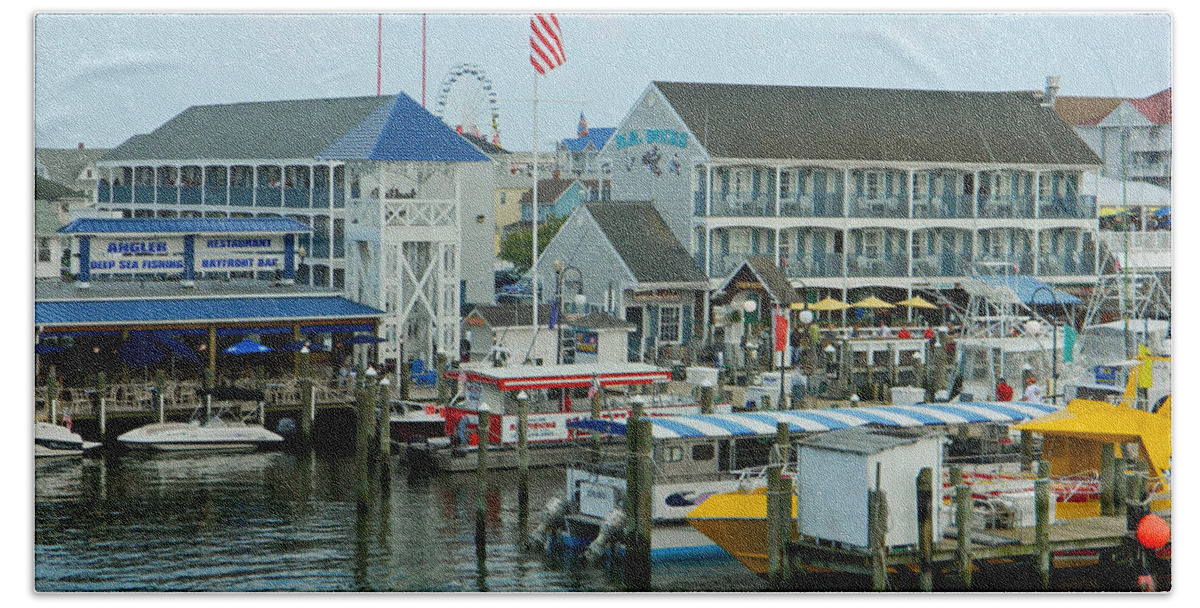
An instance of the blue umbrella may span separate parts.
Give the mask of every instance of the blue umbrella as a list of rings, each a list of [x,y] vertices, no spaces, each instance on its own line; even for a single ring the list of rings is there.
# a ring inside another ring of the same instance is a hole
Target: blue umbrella
[[[63,348],[54,345],[48,344],[35,344],[35,354],[46,354],[66,352]]]
[[[223,350],[223,353],[240,355],[247,354],[271,352],[273,349],[249,339],[245,339]]]
[[[1171,206],[1165,206],[1157,209],[1151,215],[1158,217],[1169,217],[1171,214]]]
[[[141,366],[153,365],[161,362],[167,358],[168,352],[157,342],[149,336],[141,333],[134,333],[118,347],[118,360],[126,365]]]

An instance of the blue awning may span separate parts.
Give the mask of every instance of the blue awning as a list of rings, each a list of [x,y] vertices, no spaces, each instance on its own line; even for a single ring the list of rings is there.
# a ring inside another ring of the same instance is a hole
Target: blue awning
[[[312,228],[292,218],[276,217],[274,218],[79,218],[60,228],[58,232],[63,233],[87,235],[92,234],[221,234],[244,233],[304,233],[311,232]]]
[[[1025,304],[1036,305],[1047,305],[1054,304],[1073,305],[1081,303],[1081,299],[1074,295],[1055,289],[1048,284],[1033,277],[1025,275],[1004,276],[1006,277],[991,276],[979,277],[992,288],[1003,286],[1011,288],[1021,302]]]
[[[35,324],[53,330],[62,331],[64,326],[111,325],[144,325],[188,323],[205,324],[253,323],[271,321],[300,322],[304,331],[319,331],[304,328],[304,321],[322,321],[322,325],[337,322],[342,319],[360,321],[383,316],[382,311],[337,296],[320,295],[316,296],[269,296],[214,298],[203,297],[187,298],[153,298],[137,300],[72,300],[35,302]],[[243,328],[238,330],[242,333],[269,333],[265,327],[257,327],[252,330]],[[367,329],[372,329],[368,322]]]

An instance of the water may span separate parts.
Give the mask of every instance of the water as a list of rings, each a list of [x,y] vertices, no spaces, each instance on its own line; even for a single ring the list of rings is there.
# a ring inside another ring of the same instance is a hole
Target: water
[[[35,586],[38,591],[462,591],[623,591],[620,575],[520,550],[516,545],[517,496],[515,471],[494,471],[487,491],[487,543],[481,556],[475,542],[475,475],[450,475],[411,481],[402,467],[395,471],[390,492],[377,492],[368,510],[360,516],[354,498],[355,475],[352,455],[321,454],[311,457],[275,452],[232,455],[143,456],[136,454],[111,455],[106,458],[35,464]],[[731,559],[711,562],[654,565],[653,584],[656,591],[744,591],[765,589],[767,584]],[[564,474],[560,468],[530,471],[531,526],[546,497],[563,492]]]

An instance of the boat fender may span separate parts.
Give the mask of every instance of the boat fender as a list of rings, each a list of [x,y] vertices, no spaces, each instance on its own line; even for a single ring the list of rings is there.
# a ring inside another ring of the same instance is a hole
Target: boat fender
[[[596,538],[588,547],[583,557],[590,563],[594,563],[604,556],[606,548],[623,534],[626,522],[624,511],[618,508],[608,513],[601,524]]]
[[[545,538],[548,532],[561,526],[564,520],[568,505],[567,501],[562,496],[554,496],[547,500],[539,516],[538,521],[533,532],[529,537],[531,543],[540,544],[540,540]]]

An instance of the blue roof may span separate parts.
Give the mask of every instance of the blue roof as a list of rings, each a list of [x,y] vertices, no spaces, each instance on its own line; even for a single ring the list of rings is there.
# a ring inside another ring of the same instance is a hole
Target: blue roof
[[[563,143],[569,151],[576,152],[583,151],[590,143],[595,150],[600,150],[607,142],[615,132],[616,128],[596,128],[589,129],[587,135],[577,138],[564,139]]]
[[[35,324],[48,326],[65,325],[163,323],[208,323],[216,321],[254,321],[361,318],[383,316],[382,311],[336,296],[260,296],[254,297],[145,299],[117,300],[35,301]]]
[[[385,104],[319,154],[319,159],[350,160],[470,162],[485,162],[489,159],[448,127],[439,119],[403,93],[399,93],[392,104]]]
[[[276,218],[83,218],[77,219],[59,229],[59,233],[92,234],[124,234],[128,233],[151,234],[197,234],[208,233],[217,234],[240,233],[292,233],[311,232],[311,228],[293,218]]]
[[[1081,303],[1081,299],[1071,294],[1055,289],[1048,284],[1030,276],[1024,275],[1014,275],[1012,276],[985,276],[980,278],[992,288],[1003,286],[1011,288],[1022,303],[1036,305],[1057,304],[1072,305]]]
[[[653,438],[763,436],[774,435],[778,422],[787,422],[791,433],[819,432],[874,424],[892,427],[915,427],[983,422],[1014,423],[1031,419],[1059,410],[1056,405],[1019,402],[951,402],[947,403],[922,403],[909,406],[890,406],[805,410],[769,411],[747,413],[679,415],[643,418],[653,423]],[[625,434],[624,421],[603,421],[581,420],[568,423],[568,427],[617,434]]]

